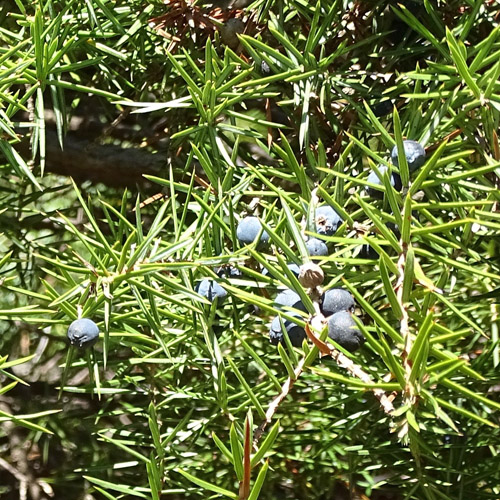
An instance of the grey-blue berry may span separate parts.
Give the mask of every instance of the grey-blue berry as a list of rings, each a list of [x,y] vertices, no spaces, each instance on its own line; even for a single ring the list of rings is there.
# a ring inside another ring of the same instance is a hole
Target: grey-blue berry
[[[331,206],[327,205],[322,205],[316,209],[315,218],[316,232],[321,235],[331,236],[337,231],[338,227],[342,224],[343,220]]]
[[[236,235],[240,243],[245,245],[253,243],[256,239],[262,229],[262,225],[260,221],[257,217],[253,216],[247,216],[242,219],[237,226]],[[266,246],[269,242],[269,237],[268,233],[264,230],[261,235],[259,241],[257,245],[258,248],[262,248]]]
[[[401,179],[398,173],[394,172],[390,176],[390,183],[397,191],[401,191],[402,187]],[[367,181],[377,185],[383,187],[384,185],[383,181],[378,176],[374,169],[367,177]],[[366,191],[372,198],[383,199],[384,191],[379,190],[366,186]],[[383,178],[389,167],[384,165],[379,165],[377,168]]]
[[[81,318],[72,322],[69,327],[67,332],[67,336],[71,345],[83,349],[93,346],[97,341],[99,337],[99,329],[95,322],[87,318]]]
[[[328,336],[349,352],[355,352],[365,341],[364,337],[363,337],[350,313],[346,311],[341,311],[331,315],[328,319]]]
[[[219,277],[224,278],[236,278],[241,277],[243,273],[237,268],[230,265],[226,265],[228,266],[222,266],[214,271],[216,272],[216,273]]]
[[[300,273],[300,266],[294,263],[288,263],[287,266],[292,273],[298,278],[298,277]],[[266,268],[265,267],[262,271],[262,275],[264,276],[268,276],[270,273],[268,269]]]
[[[292,321],[283,318],[283,322],[287,333],[291,343],[294,347],[301,347],[302,343],[306,336],[305,330]],[[270,341],[273,345],[277,345],[279,343],[286,344],[281,326],[280,316],[276,316],[272,321],[269,334]],[[293,316],[300,317],[298,314],[290,314]]]
[[[416,170],[422,166],[425,162],[426,157],[426,153],[424,148],[419,142],[412,140],[404,140],[403,142],[404,150],[408,165],[409,171],[412,172]],[[391,153],[391,159],[394,165],[399,166],[398,155],[398,151],[397,146],[394,146]]]
[[[277,295],[274,302],[277,306],[286,307],[292,307],[300,310],[305,312],[306,309],[298,293],[290,289],[286,289]]]
[[[355,306],[355,302],[353,296],[347,291],[341,288],[334,288],[326,291],[323,295],[321,301],[321,309],[324,315],[327,316],[334,314],[341,311],[352,311]]]
[[[316,238],[310,238],[306,243],[306,248],[310,256],[327,256],[329,252],[328,253],[328,248],[326,244],[322,241]]]
[[[220,285],[215,281],[209,278],[205,278],[196,285],[195,290],[201,295],[206,298],[212,303],[217,297],[220,303],[223,301],[227,295],[227,291]]]
[[[297,277],[299,276],[300,272],[300,266],[294,263],[288,263],[287,266],[292,273]]]

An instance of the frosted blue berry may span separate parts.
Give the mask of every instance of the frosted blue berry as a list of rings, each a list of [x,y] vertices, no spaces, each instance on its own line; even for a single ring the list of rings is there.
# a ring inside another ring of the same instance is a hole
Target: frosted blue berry
[[[316,231],[319,234],[329,236],[333,235],[337,231],[338,227],[342,224],[343,220],[331,206],[327,205],[324,205],[317,208],[315,213],[315,217]]]
[[[367,177],[367,181],[373,184],[383,187],[384,185],[382,179],[378,177],[377,173],[373,169]],[[401,191],[402,187],[400,176],[395,172],[393,172],[390,177],[390,183],[397,191]],[[373,198],[382,199],[385,191],[378,190],[366,185],[366,192]],[[384,165],[379,165],[377,168],[383,178],[389,167]]]
[[[347,291],[341,288],[334,288],[326,291],[321,298],[321,309],[324,315],[327,316],[334,314],[341,311],[352,311],[355,306],[355,302],[353,296]]]
[[[292,273],[297,277],[299,276],[300,272],[300,266],[294,263],[288,263],[287,266]]]
[[[358,328],[350,313],[346,311],[341,311],[331,315],[328,319],[328,336],[337,343],[348,351],[353,352],[357,350],[364,342],[365,340]]]
[[[242,219],[237,226],[236,235],[240,243],[244,245],[250,244],[254,242],[262,229],[262,225],[260,221],[257,217],[253,216],[247,216]],[[269,237],[268,233],[264,230],[261,235],[257,247],[260,248],[265,247],[269,242]]]
[[[426,154],[424,147],[418,142],[413,140],[404,140],[403,142],[404,150],[408,165],[409,171],[412,172],[416,170],[422,166],[425,162]],[[398,151],[397,146],[394,146],[391,153],[391,159],[394,165],[399,166],[398,155]]]
[[[214,271],[216,272],[216,273],[219,277],[224,278],[237,278],[241,277],[243,273],[237,268],[230,265],[226,266],[222,266]]]
[[[283,318],[283,323],[291,343],[295,347],[301,347],[303,341],[306,337],[305,330],[292,321]],[[277,345],[279,343],[286,344],[281,326],[280,316],[276,316],[272,321],[269,334],[270,341],[273,345]],[[291,315],[300,318],[300,315],[291,313]]]
[[[67,332],[67,336],[71,345],[83,349],[93,346],[97,341],[99,337],[99,329],[95,322],[87,318],[81,318],[72,322],[69,327]]]
[[[300,273],[300,266],[294,263],[288,263],[287,266],[292,273],[298,278]],[[267,276],[271,274],[267,268],[264,268],[262,271],[262,275],[265,276]]]
[[[329,252],[328,253],[328,248],[326,244],[322,241],[316,238],[310,238],[306,243],[306,248],[310,256],[327,256]]]
[[[215,281],[209,278],[205,278],[197,284],[195,288],[196,292],[206,298],[212,303],[217,297],[220,303],[223,301],[227,295],[227,291],[220,285]]]
[[[278,294],[275,299],[275,304],[282,307],[292,307],[300,310],[305,312],[306,309],[300,298],[299,294],[292,290],[286,289]]]

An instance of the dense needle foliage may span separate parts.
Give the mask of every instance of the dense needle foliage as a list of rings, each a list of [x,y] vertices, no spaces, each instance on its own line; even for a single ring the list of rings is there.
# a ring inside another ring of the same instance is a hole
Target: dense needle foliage
[[[0,8],[0,490],[1,498],[201,498],[334,500],[339,498],[404,499],[496,499],[500,498],[499,369],[500,210],[500,147],[497,133],[500,116],[500,11],[496,1],[265,0],[212,2],[191,0],[4,0]],[[316,235],[314,207],[330,204],[343,220],[336,233],[323,237],[330,254],[314,258],[325,274],[324,288],[343,287],[356,297],[355,319],[367,342],[355,353],[341,352],[313,322],[310,333],[326,342],[306,340],[300,348],[269,344],[269,325],[279,310],[273,300],[284,286],[296,290],[308,311],[292,317],[304,327],[316,304],[288,265],[308,261],[304,238]],[[65,337],[69,324],[81,317],[95,320],[101,332],[99,343],[87,350],[70,348]],[[418,141],[426,147],[427,163],[412,173],[401,154],[396,169],[389,153],[406,138]],[[236,235],[237,222],[247,215],[259,217],[271,244],[241,246]],[[215,279],[229,294],[212,302],[195,291],[202,278]],[[367,190],[367,176],[381,164],[400,174],[402,190],[395,189],[388,172]]]

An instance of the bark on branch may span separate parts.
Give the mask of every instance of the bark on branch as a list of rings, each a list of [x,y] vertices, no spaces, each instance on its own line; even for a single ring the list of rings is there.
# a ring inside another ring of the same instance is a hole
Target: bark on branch
[[[144,178],[144,174],[159,175],[167,162],[167,152],[154,154],[146,150],[138,148],[125,148],[110,144],[100,144],[86,138],[80,138],[78,134],[69,132],[64,140],[64,149],[61,148],[55,131],[46,130],[46,171],[60,175],[71,176],[78,182],[89,180],[95,183],[102,183],[112,187],[134,187],[138,184],[144,186],[152,184]],[[29,143],[23,141],[16,147],[21,154],[26,157],[30,156]]]

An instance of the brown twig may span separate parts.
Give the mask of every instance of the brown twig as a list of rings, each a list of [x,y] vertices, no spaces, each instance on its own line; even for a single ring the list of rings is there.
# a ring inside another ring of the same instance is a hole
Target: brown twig
[[[321,341],[308,326],[310,325],[306,325],[306,332],[309,338],[318,348],[322,354],[329,355],[334,359],[338,366],[348,371],[353,376],[364,382],[368,385],[372,385],[373,381],[369,375],[358,365],[343,353],[332,346]],[[387,396],[385,392],[381,389],[375,388],[372,391],[379,401],[385,413],[390,414],[394,411],[394,407],[392,403],[393,396]],[[318,313],[313,320],[317,322],[317,325],[323,325],[327,322],[322,314]],[[315,327],[315,331],[321,331],[322,328]]]
[[[288,378],[283,385],[280,393],[270,404],[266,412],[265,419],[259,426],[254,435],[253,445],[256,446],[267,426],[271,421],[279,406],[289,393],[295,382],[301,374],[304,368],[306,358],[304,357],[299,362],[294,371],[294,377],[288,377]]]
[[[341,352],[333,348],[332,349],[331,356],[337,363],[341,367],[345,369],[355,377],[366,383],[367,385],[373,383],[373,381],[369,375],[363,371],[361,367],[355,363]],[[382,389],[377,388],[373,388],[372,391],[374,395],[379,401],[381,406],[385,413],[390,415],[394,411],[394,407],[392,403],[392,397],[387,395]]]

